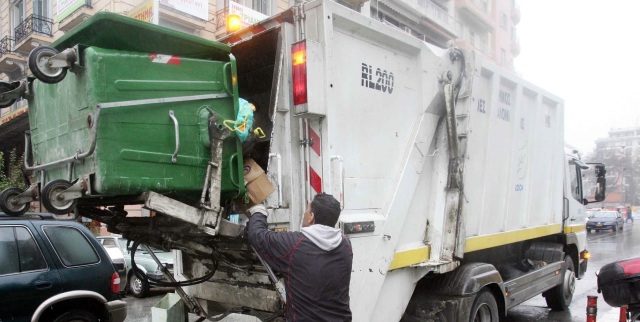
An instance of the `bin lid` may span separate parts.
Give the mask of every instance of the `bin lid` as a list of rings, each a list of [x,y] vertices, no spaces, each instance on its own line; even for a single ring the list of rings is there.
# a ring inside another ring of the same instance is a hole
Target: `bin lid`
[[[51,46],[60,51],[80,44],[108,49],[172,55],[200,59],[209,59],[226,61],[230,52],[230,46],[164,27],[141,21],[115,13],[107,12],[99,12],[77,26],[54,42]]]

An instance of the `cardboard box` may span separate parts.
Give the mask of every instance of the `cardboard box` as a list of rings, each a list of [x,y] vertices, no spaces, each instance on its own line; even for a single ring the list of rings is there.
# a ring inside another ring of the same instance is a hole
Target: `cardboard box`
[[[244,160],[244,176],[246,184],[247,192],[253,204],[258,204],[263,202],[269,195],[275,191],[275,189],[267,176],[263,170],[254,160],[249,158]]]

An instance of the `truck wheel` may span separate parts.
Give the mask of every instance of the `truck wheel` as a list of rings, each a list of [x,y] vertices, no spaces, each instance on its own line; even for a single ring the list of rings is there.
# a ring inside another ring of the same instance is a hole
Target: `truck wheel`
[[[79,309],[75,309],[64,313],[53,319],[53,322],[74,322],[78,321],[83,322],[98,322],[97,316],[91,312],[84,310]]]
[[[45,83],[50,84],[58,83],[64,79],[67,73],[67,69],[59,67],[49,67],[48,60],[59,52],[55,49],[48,46],[39,46],[31,51],[28,60],[28,65],[34,76],[39,80]]]
[[[148,282],[137,277],[135,273],[131,273],[131,275],[129,279],[129,289],[132,295],[137,298],[145,298],[149,290],[149,286]]]
[[[575,281],[576,281],[574,264],[570,256],[565,256],[564,261],[566,265],[566,269],[564,272],[562,283],[556,286],[550,290],[543,293],[547,304],[553,311],[566,311],[569,309],[575,289]]]
[[[470,322],[499,322],[499,316],[497,304],[495,298],[492,294],[487,288],[478,293],[474,301],[471,312],[470,318]]]
[[[16,199],[18,195],[24,192],[18,188],[8,188],[0,193],[0,209],[6,214],[12,216],[20,216],[24,214],[29,208],[29,203],[22,204],[18,204]]]
[[[47,210],[54,214],[61,215],[71,212],[76,205],[77,201],[76,199],[68,200],[59,199],[58,194],[62,192],[71,187],[71,183],[65,180],[60,179],[49,182],[43,189],[41,199],[44,206]]]

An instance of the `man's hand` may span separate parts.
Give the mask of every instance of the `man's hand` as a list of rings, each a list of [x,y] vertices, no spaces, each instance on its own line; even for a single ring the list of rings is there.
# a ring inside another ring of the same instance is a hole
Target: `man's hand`
[[[247,211],[250,217],[254,215],[256,213],[260,213],[266,216],[268,216],[267,208],[262,204],[258,204],[249,208]]]

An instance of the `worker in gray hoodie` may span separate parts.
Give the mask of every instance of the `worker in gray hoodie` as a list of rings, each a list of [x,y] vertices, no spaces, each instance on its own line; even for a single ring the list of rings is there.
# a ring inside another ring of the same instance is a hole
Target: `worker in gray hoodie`
[[[248,209],[250,217],[248,231],[249,242],[273,270],[282,274],[284,278],[286,297],[286,321],[352,321],[349,303],[349,287],[352,268],[353,256],[350,241],[342,235],[341,229],[335,228],[341,211],[339,202],[331,195],[320,193],[307,206],[303,219],[303,227],[300,232],[276,232],[268,230],[267,221],[268,210],[261,203]]]

